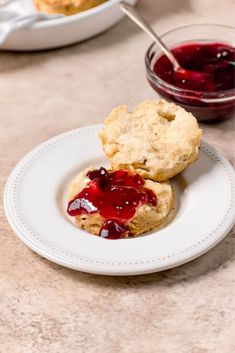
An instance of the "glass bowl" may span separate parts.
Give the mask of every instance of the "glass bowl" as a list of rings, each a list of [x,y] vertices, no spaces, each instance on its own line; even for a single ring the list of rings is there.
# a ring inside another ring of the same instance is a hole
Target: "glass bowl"
[[[183,89],[168,83],[164,81],[153,71],[154,65],[159,58],[163,53],[157,44],[153,43],[148,49],[145,57],[146,73],[148,81],[152,87],[160,96],[181,106],[192,113],[199,121],[208,122],[216,122],[227,119],[233,116],[235,112],[235,89],[231,89],[217,92],[200,92]],[[230,26],[210,24],[202,24],[198,25],[190,25],[174,29],[162,35],[161,37],[165,44],[170,48],[189,43],[224,43],[233,47],[235,47],[235,28]]]

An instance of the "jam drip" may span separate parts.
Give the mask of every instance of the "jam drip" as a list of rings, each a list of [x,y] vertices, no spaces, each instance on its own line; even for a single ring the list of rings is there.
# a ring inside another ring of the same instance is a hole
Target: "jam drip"
[[[161,56],[156,62],[154,66],[154,72],[164,81],[184,89],[201,92],[216,92],[235,88],[235,49],[225,44],[219,43],[209,43],[205,44],[199,43],[192,43],[190,44],[186,44],[173,48],[172,51],[181,66],[184,70],[179,69],[176,73],[173,69],[173,66],[165,55]]]
[[[144,180],[140,175],[131,173],[127,171],[121,170],[113,172],[108,172],[105,168],[101,168],[98,170],[90,171],[87,175],[90,180],[87,185],[74,199],[69,202],[67,211],[70,216],[75,216],[83,214],[93,214],[98,212],[103,217],[103,224],[99,235],[104,238],[113,239],[118,239],[124,237],[128,230],[127,222],[132,219],[139,207],[144,204],[149,204],[153,206],[157,206],[157,199],[153,191],[144,187]]]

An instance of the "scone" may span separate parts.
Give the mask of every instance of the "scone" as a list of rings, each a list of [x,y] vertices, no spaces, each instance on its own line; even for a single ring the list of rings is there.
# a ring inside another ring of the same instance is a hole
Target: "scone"
[[[99,5],[105,2],[107,0],[33,0],[35,6],[38,11],[44,12],[48,14],[57,14],[72,15],[89,9]]]
[[[198,154],[201,137],[201,131],[196,120],[192,114],[187,112],[182,108],[174,104],[161,99],[156,101],[147,101],[142,103],[135,108],[133,112],[128,112],[127,106],[122,106],[115,108],[105,120],[104,126],[99,135],[102,143],[105,154],[113,169],[126,169],[131,167],[144,178],[148,178],[157,181],[165,181],[179,173],[198,158]]]
[[[108,171],[103,168],[96,170],[93,168],[89,168],[78,174],[69,187],[69,201],[67,211],[69,215],[75,217],[76,224],[90,233],[109,239],[115,239],[133,236],[137,236],[160,226],[168,217],[173,208],[174,198],[174,194],[171,186],[169,182],[160,183],[149,180],[145,180],[133,171],[117,170],[119,171]]]

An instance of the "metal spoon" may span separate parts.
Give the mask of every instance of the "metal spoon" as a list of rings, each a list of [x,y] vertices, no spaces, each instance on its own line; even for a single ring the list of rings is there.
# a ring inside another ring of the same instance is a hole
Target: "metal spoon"
[[[213,84],[211,75],[209,73],[191,70],[189,70],[182,68],[178,61],[175,57],[173,53],[166,46],[158,35],[154,31],[151,27],[146,21],[138,12],[135,7],[130,5],[124,1],[121,1],[119,4],[124,13],[129,17],[142,29],[158,44],[164,53],[172,64],[174,70],[175,76],[175,81],[181,84],[185,85],[186,82],[190,82],[191,87],[195,87],[196,92],[198,89],[198,84],[201,82],[205,82],[208,87]]]
[[[166,46],[160,38],[154,31],[152,28],[146,21],[137,11],[134,7],[123,1],[122,0],[119,4],[124,13],[130,18],[142,29],[159,45],[164,53],[170,61],[172,64],[175,71],[177,71],[180,69],[184,70],[180,65],[179,63],[173,54]]]
[[[158,44],[171,63],[175,72],[175,78],[182,81],[183,80],[191,81],[191,82],[195,81],[196,83],[201,80],[210,82],[210,78],[208,74],[203,72],[199,72],[191,70],[187,70],[181,67],[178,61],[170,50],[166,46],[143,17],[139,14],[135,8],[124,1],[120,1],[119,5],[125,14],[129,17],[143,30]],[[220,103],[229,101],[229,103],[234,96],[229,96],[227,97],[211,98],[205,99],[207,98],[201,98],[201,101],[208,103]],[[234,61],[227,62],[232,65],[235,65]]]

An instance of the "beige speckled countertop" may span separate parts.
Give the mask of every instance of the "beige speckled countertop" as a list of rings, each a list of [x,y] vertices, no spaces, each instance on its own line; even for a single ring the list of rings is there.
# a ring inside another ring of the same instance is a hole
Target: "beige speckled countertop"
[[[0,220],[0,353],[203,353],[235,353],[235,229],[219,245],[202,257],[190,263],[175,269],[145,276],[116,278],[92,275],[76,272],[51,263],[29,250],[15,235],[7,223],[1,206]],[[30,54],[0,53],[0,124],[0,161],[1,165],[0,186],[2,190],[7,177],[15,163],[27,152],[41,142],[59,133],[84,125],[102,122],[104,117],[114,106],[124,103],[133,106],[140,101],[156,97],[144,78],[143,54],[149,43],[148,38],[126,19],[104,34],[81,44],[58,50]],[[159,33],[184,24],[207,22],[226,24],[234,24],[235,0],[213,0],[141,0],[138,6],[150,20]],[[231,162],[235,164],[235,120],[230,120],[222,124],[210,126],[203,125],[204,139],[223,152]]]

